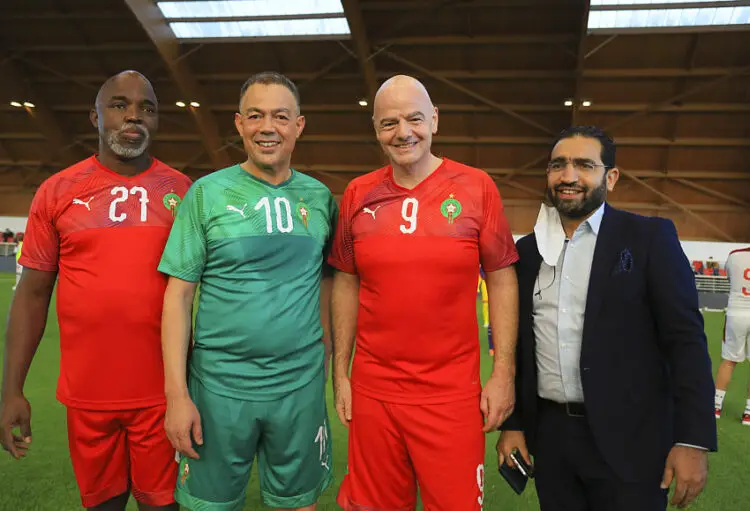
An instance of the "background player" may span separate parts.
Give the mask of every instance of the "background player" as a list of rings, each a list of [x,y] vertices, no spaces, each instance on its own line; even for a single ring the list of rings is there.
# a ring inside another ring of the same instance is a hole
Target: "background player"
[[[480,510],[483,506],[485,431],[495,430],[513,408],[513,384],[517,315],[516,249],[504,214],[498,189],[487,173],[431,154],[431,141],[438,128],[438,114],[423,85],[411,77],[397,76],[385,82],[376,95],[373,117],[377,138],[392,164],[353,180],[344,192],[339,223],[330,263],[339,270],[335,275],[332,307],[334,327],[334,378],[336,405],[340,420],[349,427],[349,469],[337,499],[343,509],[415,509],[417,481],[426,511]],[[482,391],[479,370],[480,355],[476,306],[477,267],[481,264],[486,271],[490,305],[490,319],[497,337],[494,372]],[[348,371],[355,339],[357,347],[350,380]]]
[[[191,183],[188,178],[149,155],[150,141],[158,126],[157,99],[149,81],[139,73],[128,70],[109,79],[100,89],[90,120],[99,131],[99,153],[50,177],[41,185],[32,202],[20,264],[25,268],[11,306],[7,330],[0,419],[0,442],[16,459],[24,455],[31,441],[30,406],[22,391],[26,376],[42,336],[55,281],[59,275],[57,305],[60,331],[61,363],[57,397],[66,406],[70,454],[84,507],[102,510],[125,510],[131,489],[142,510],[177,509],[173,497],[177,464],[163,425],[165,404],[160,336],[161,311],[166,279],[156,269],[179,203]]]
[[[736,364],[750,358],[750,247],[744,249],[731,252],[728,257],[725,266],[730,283],[730,293],[725,322],[724,341],[722,345],[722,359],[716,379],[715,412],[717,420],[721,415],[726,390],[731,380],[732,374]],[[748,388],[748,398],[742,418],[742,425],[750,425],[750,382]]]
[[[24,235],[24,233],[17,233],[17,243],[15,248],[16,266],[16,282],[12,289],[15,291],[17,287],[21,277],[23,268],[19,261],[22,254],[22,250]]]
[[[242,509],[251,469],[256,454],[263,501],[270,507],[312,510],[320,494],[332,481],[331,435],[326,409],[324,360],[328,352],[330,273],[323,266],[338,209],[330,191],[321,183],[290,168],[292,153],[306,122],[299,112],[299,95],[293,83],[277,73],[261,73],[250,78],[241,89],[239,111],[234,120],[248,156],[248,161],[213,173],[197,181],[185,198],[169,239],[159,269],[171,276],[165,297],[165,321],[163,338],[168,406],[166,428],[173,445],[182,454],[176,495],[179,502],[189,509],[232,511]],[[190,337],[191,309],[198,281],[201,285],[196,323],[194,350],[189,361],[189,383],[186,387],[186,354]]]
[[[479,290],[482,300],[482,313],[484,322],[483,325],[487,330],[488,347],[490,356],[494,356],[494,347],[492,335],[492,329],[489,320],[489,297],[487,287],[485,271],[480,266],[479,285]]]

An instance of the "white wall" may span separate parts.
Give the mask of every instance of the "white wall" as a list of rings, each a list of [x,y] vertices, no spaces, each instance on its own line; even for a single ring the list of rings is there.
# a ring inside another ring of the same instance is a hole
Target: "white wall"
[[[24,232],[26,228],[27,221],[27,217],[18,217],[0,216],[0,233],[8,229],[15,233],[21,231],[19,232]]]

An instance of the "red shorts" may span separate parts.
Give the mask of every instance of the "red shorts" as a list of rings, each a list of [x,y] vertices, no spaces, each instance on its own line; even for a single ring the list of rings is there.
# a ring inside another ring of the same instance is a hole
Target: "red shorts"
[[[119,411],[91,411],[68,408],[67,415],[69,445],[72,463],[84,507],[93,507],[128,491],[132,492],[137,501],[150,506],[165,506],[175,502],[174,493],[177,477],[178,465],[175,459],[175,452],[164,431],[165,405],[137,410]]]
[[[479,396],[462,401],[430,405],[410,405],[385,403],[353,391],[352,416],[349,432],[348,469],[337,498],[338,504],[347,511],[377,510],[382,511],[411,511],[416,509],[417,483],[425,511],[478,511],[483,508],[485,437]]]

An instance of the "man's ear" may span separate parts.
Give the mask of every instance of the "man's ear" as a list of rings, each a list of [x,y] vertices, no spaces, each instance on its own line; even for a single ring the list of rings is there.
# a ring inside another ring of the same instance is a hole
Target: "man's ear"
[[[612,193],[618,180],[620,175],[619,169],[616,166],[608,170],[606,177],[607,183],[607,190]]]
[[[93,126],[98,130],[98,113],[94,107],[90,111],[90,121]]]
[[[241,138],[242,136],[243,138],[243,126],[242,124],[243,120],[242,116],[238,113],[235,113],[234,118],[234,123],[237,131]]]

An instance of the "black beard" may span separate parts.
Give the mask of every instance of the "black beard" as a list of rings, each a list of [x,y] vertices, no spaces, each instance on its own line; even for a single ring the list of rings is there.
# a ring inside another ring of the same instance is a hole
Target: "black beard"
[[[559,213],[569,218],[577,219],[585,217],[595,211],[605,202],[607,194],[606,177],[600,185],[590,191],[583,186],[584,199],[577,201],[565,200],[561,198],[548,187],[546,193],[548,199]],[[554,190],[570,186],[562,184],[556,186]]]

